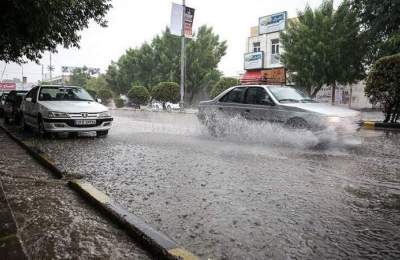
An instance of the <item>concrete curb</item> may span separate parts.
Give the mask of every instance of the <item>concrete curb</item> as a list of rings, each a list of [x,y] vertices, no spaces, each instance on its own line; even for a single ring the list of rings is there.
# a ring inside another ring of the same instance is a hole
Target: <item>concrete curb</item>
[[[56,178],[60,179],[66,174],[66,170],[60,165],[57,164],[50,159],[48,155],[38,149],[38,148],[31,146],[27,143],[21,140],[5,128],[4,127],[0,125],[0,127],[7,135],[24,149],[37,161],[43,166],[49,170]]]
[[[374,129],[391,130],[400,130],[400,123],[387,123],[372,121],[364,121],[363,123],[363,127],[367,129]]]
[[[105,194],[94,187],[94,186],[87,182],[82,180],[72,180],[68,182],[70,186],[116,222],[126,230],[127,230],[130,235],[136,239],[139,238],[147,246],[154,250],[156,254],[166,259],[198,260],[200,258],[189,252],[167,236],[151,227],[143,221],[126,210],[120,205]]]
[[[150,249],[154,251],[155,254],[165,259],[197,260],[201,259],[180,246],[174,241],[167,236],[151,227],[142,220],[130,213],[117,203],[105,194],[97,189],[87,181],[75,179],[68,182],[69,186],[90,202],[97,208],[108,215],[114,222],[122,227],[135,239],[142,243]],[[0,127],[7,135],[24,149],[35,159],[42,165],[53,173],[56,177],[60,179],[67,174],[67,171],[61,166],[54,163],[45,153],[21,140],[1,125]]]

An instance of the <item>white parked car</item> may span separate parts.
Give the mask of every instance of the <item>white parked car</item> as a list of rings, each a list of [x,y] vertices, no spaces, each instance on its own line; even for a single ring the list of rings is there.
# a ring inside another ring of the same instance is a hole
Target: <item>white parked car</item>
[[[29,126],[37,129],[42,136],[47,133],[62,132],[67,132],[71,133],[95,131],[98,136],[106,136],[111,127],[113,119],[107,107],[99,103],[84,89],[80,87],[70,86],[63,86],[44,85],[35,87],[28,92],[21,104],[22,118],[21,122],[24,127]]]
[[[174,103],[168,102],[165,104],[167,111],[178,110],[180,109],[180,107],[179,103]]]

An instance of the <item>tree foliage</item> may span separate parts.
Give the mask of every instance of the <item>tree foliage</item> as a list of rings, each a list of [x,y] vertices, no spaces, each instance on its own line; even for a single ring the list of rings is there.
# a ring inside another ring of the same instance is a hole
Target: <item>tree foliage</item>
[[[86,87],[87,82],[91,79],[91,75],[90,75],[87,67],[85,66],[81,68],[77,68],[73,70],[73,73],[72,73],[68,82],[69,85],[76,86]]]
[[[150,96],[149,92],[146,87],[140,86],[134,86],[129,90],[127,95],[130,100],[131,101],[136,104],[142,105],[146,105],[149,100]]]
[[[392,0],[350,0],[352,10],[357,13],[361,21],[363,30],[362,32],[367,41],[368,52],[367,53],[367,59],[369,63],[372,63],[381,57],[400,53],[400,1]]]
[[[174,82],[160,82],[158,85],[153,88],[152,93],[152,98],[163,103],[163,108],[164,106],[165,102],[178,103],[180,99],[180,88],[178,84]]]
[[[114,89],[116,93],[126,94],[129,90],[129,86],[136,85],[141,85],[149,88],[165,81],[174,82],[180,82],[180,38],[175,36],[171,35],[168,27],[162,34],[157,36],[149,43],[144,43],[140,48],[130,48],[121,56],[117,62],[111,64],[108,69],[106,75],[106,79],[110,87]],[[194,96],[202,90],[207,88],[219,79],[221,74],[217,69],[218,64],[226,51],[226,42],[220,40],[210,27],[201,26],[193,39],[188,39],[186,47],[186,81],[185,98],[187,102],[191,103]]]
[[[291,20],[286,32],[281,33],[282,43],[285,51],[282,55],[282,60],[288,70],[290,79],[300,86],[311,96],[315,96],[322,86],[326,84],[332,87],[334,93],[335,85],[340,84],[344,85],[354,83],[364,77],[364,72],[363,59],[365,52],[363,37],[359,34],[360,28],[356,13],[351,10],[347,1],[343,1],[335,12],[333,8],[333,2],[331,0],[322,2],[320,7],[314,10],[307,6],[304,11],[298,13],[298,20]],[[334,101],[334,94],[332,98]]]
[[[367,96],[373,104],[379,103],[383,105],[385,116],[385,122],[396,122],[400,117],[400,53],[395,55],[384,57],[378,60],[374,65],[367,78],[365,92]]]
[[[87,27],[91,19],[102,26],[106,26],[106,22],[103,17],[111,7],[110,0],[82,0],[78,1],[44,0],[26,1],[2,0],[0,6],[0,23],[1,27],[0,48],[0,60],[7,62],[23,62],[25,56],[28,60],[37,61],[41,58],[44,51],[56,52],[57,45],[62,45],[66,48],[71,47],[79,47],[80,35],[77,33]]]
[[[213,98],[220,94],[220,93],[233,86],[239,85],[239,80],[235,78],[229,77],[223,77],[214,85],[209,94],[211,98]]]

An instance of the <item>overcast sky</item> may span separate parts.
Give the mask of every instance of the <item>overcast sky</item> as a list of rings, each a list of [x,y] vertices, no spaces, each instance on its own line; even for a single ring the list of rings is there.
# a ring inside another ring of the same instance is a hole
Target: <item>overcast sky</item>
[[[103,73],[112,60],[116,61],[124,53],[127,48],[140,46],[144,41],[149,41],[169,25],[172,2],[180,3],[180,1],[162,0],[113,0],[113,7],[107,15],[108,27],[104,29],[92,22],[87,30],[83,31],[79,49],[67,49],[59,48],[58,53],[51,56],[55,70],[52,75],[61,75],[61,66],[80,66],[99,67]],[[227,52],[218,67],[225,75],[230,76],[236,75],[243,70],[243,55],[246,45],[246,39],[249,35],[251,26],[257,25],[259,17],[282,11],[288,11],[289,18],[296,16],[297,10],[303,10],[307,3],[312,7],[318,7],[323,0],[281,0],[275,1],[266,0],[186,0],[186,5],[195,8],[194,29],[204,24],[214,27],[215,33],[219,34],[222,40],[226,40],[228,47]],[[24,75],[28,77],[28,82],[35,82],[41,79],[41,66],[34,63],[23,64]],[[21,78],[22,72],[21,67],[16,64],[8,64],[4,74],[4,79]],[[49,63],[48,52],[41,61],[46,67]],[[0,77],[4,67],[4,62],[0,62]],[[335,7],[339,4],[341,0],[335,0]]]

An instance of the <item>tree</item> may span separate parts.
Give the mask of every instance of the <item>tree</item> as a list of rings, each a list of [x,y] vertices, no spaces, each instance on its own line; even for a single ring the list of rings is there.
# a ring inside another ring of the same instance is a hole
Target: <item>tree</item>
[[[87,79],[85,84],[84,85],[87,89],[91,89],[92,90],[98,91],[102,89],[108,89],[109,87],[104,75],[100,75],[97,77],[95,77]]]
[[[215,97],[227,89],[233,86],[239,85],[239,80],[235,78],[229,77],[223,77],[215,84],[209,93],[210,97],[213,98]]]
[[[290,78],[298,85],[302,87],[305,92],[314,97],[324,84],[332,87],[332,103],[334,103],[335,97],[334,93],[337,84],[345,85],[354,83],[364,78],[365,74],[364,71],[363,58],[365,54],[365,46],[363,36],[359,34],[360,28],[356,13],[349,8],[349,4],[346,0],[341,3],[336,12],[333,9],[333,5],[332,1],[324,1],[320,7],[314,10],[307,6],[304,11],[298,13],[298,20],[291,20],[286,32],[281,33],[282,44],[285,51],[282,55],[282,60],[288,70]]]
[[[379,103],[383,105],[385,116],[384,122],[389,122],[395,123],[400,117],[400,54],[384,57],[378,60],[374,65],[368,76],[366,83],[365,94],[373,104]]]
[[[69,1],[52,1],[48,0],[22,1],[3,0],[1,4],[0,13],[1,34],[0,41],[0,60],[7,62],[23,62],[25,56],[28,60],[37,61],[41,58],[44,51],[56,52],[57,45],[62,45],[66,48],[71,47],[79,47],[80,35],[77,33],[87,27],[91,19],[102,26],[106,26],[106,21],[104,17],[107,12],[111,7],[110,0],[91,0]]]
[[[395,54],[400,52],[400,1],[390,0],[351,0],[350,2],[352,10],[356,12],[362,24],[362,33],[366,39],[368,48],[367,57],[368,63],[371,64],[381,57]]]
[[[77,86],[86,87],[87,81],[92,78],[91,77],[89,73],[88,69],[85,65],[84,67],[74,69],[72,74],[68,82],[69,85]]]
[[[147,89],[148,88],[146,88],[142,86],[133,86],[129,91],[127,95],[130,100],[134,103],[140,105],[146,105],[150,97],[150,95]]]
[[[174,82],[160,82],[157,86],[153,88],[152,93],[152,98],[158,101],[162,102],[164,111],[166,109],[165,104],[166,102],[177,103],[179,102],[180,98],[180,88],[178,84]]]
[[[171,35],[168,27],[162,34],[157,36],[149,43],[144,43],[140,48],[128,49],[119,59],[115,64],[111,64],[106,74],[107,81],[119,91],[115,92],[125,94],[129,89],[125,86],[131,86],[134,84],[142,85],[148,88],[164,81],[176,82],[180,82],[180,40],[178,37]],[[226,41],[220,41],[218,36],[208,26],[201,26],[193,39],[188,40],[186,47],[186,93],[185,98],[188,103],[192,103],[194,95],[198,94],[201,90],[206,89],[219,80],[221,74],[217,69],[218,64],[226,51]]]

